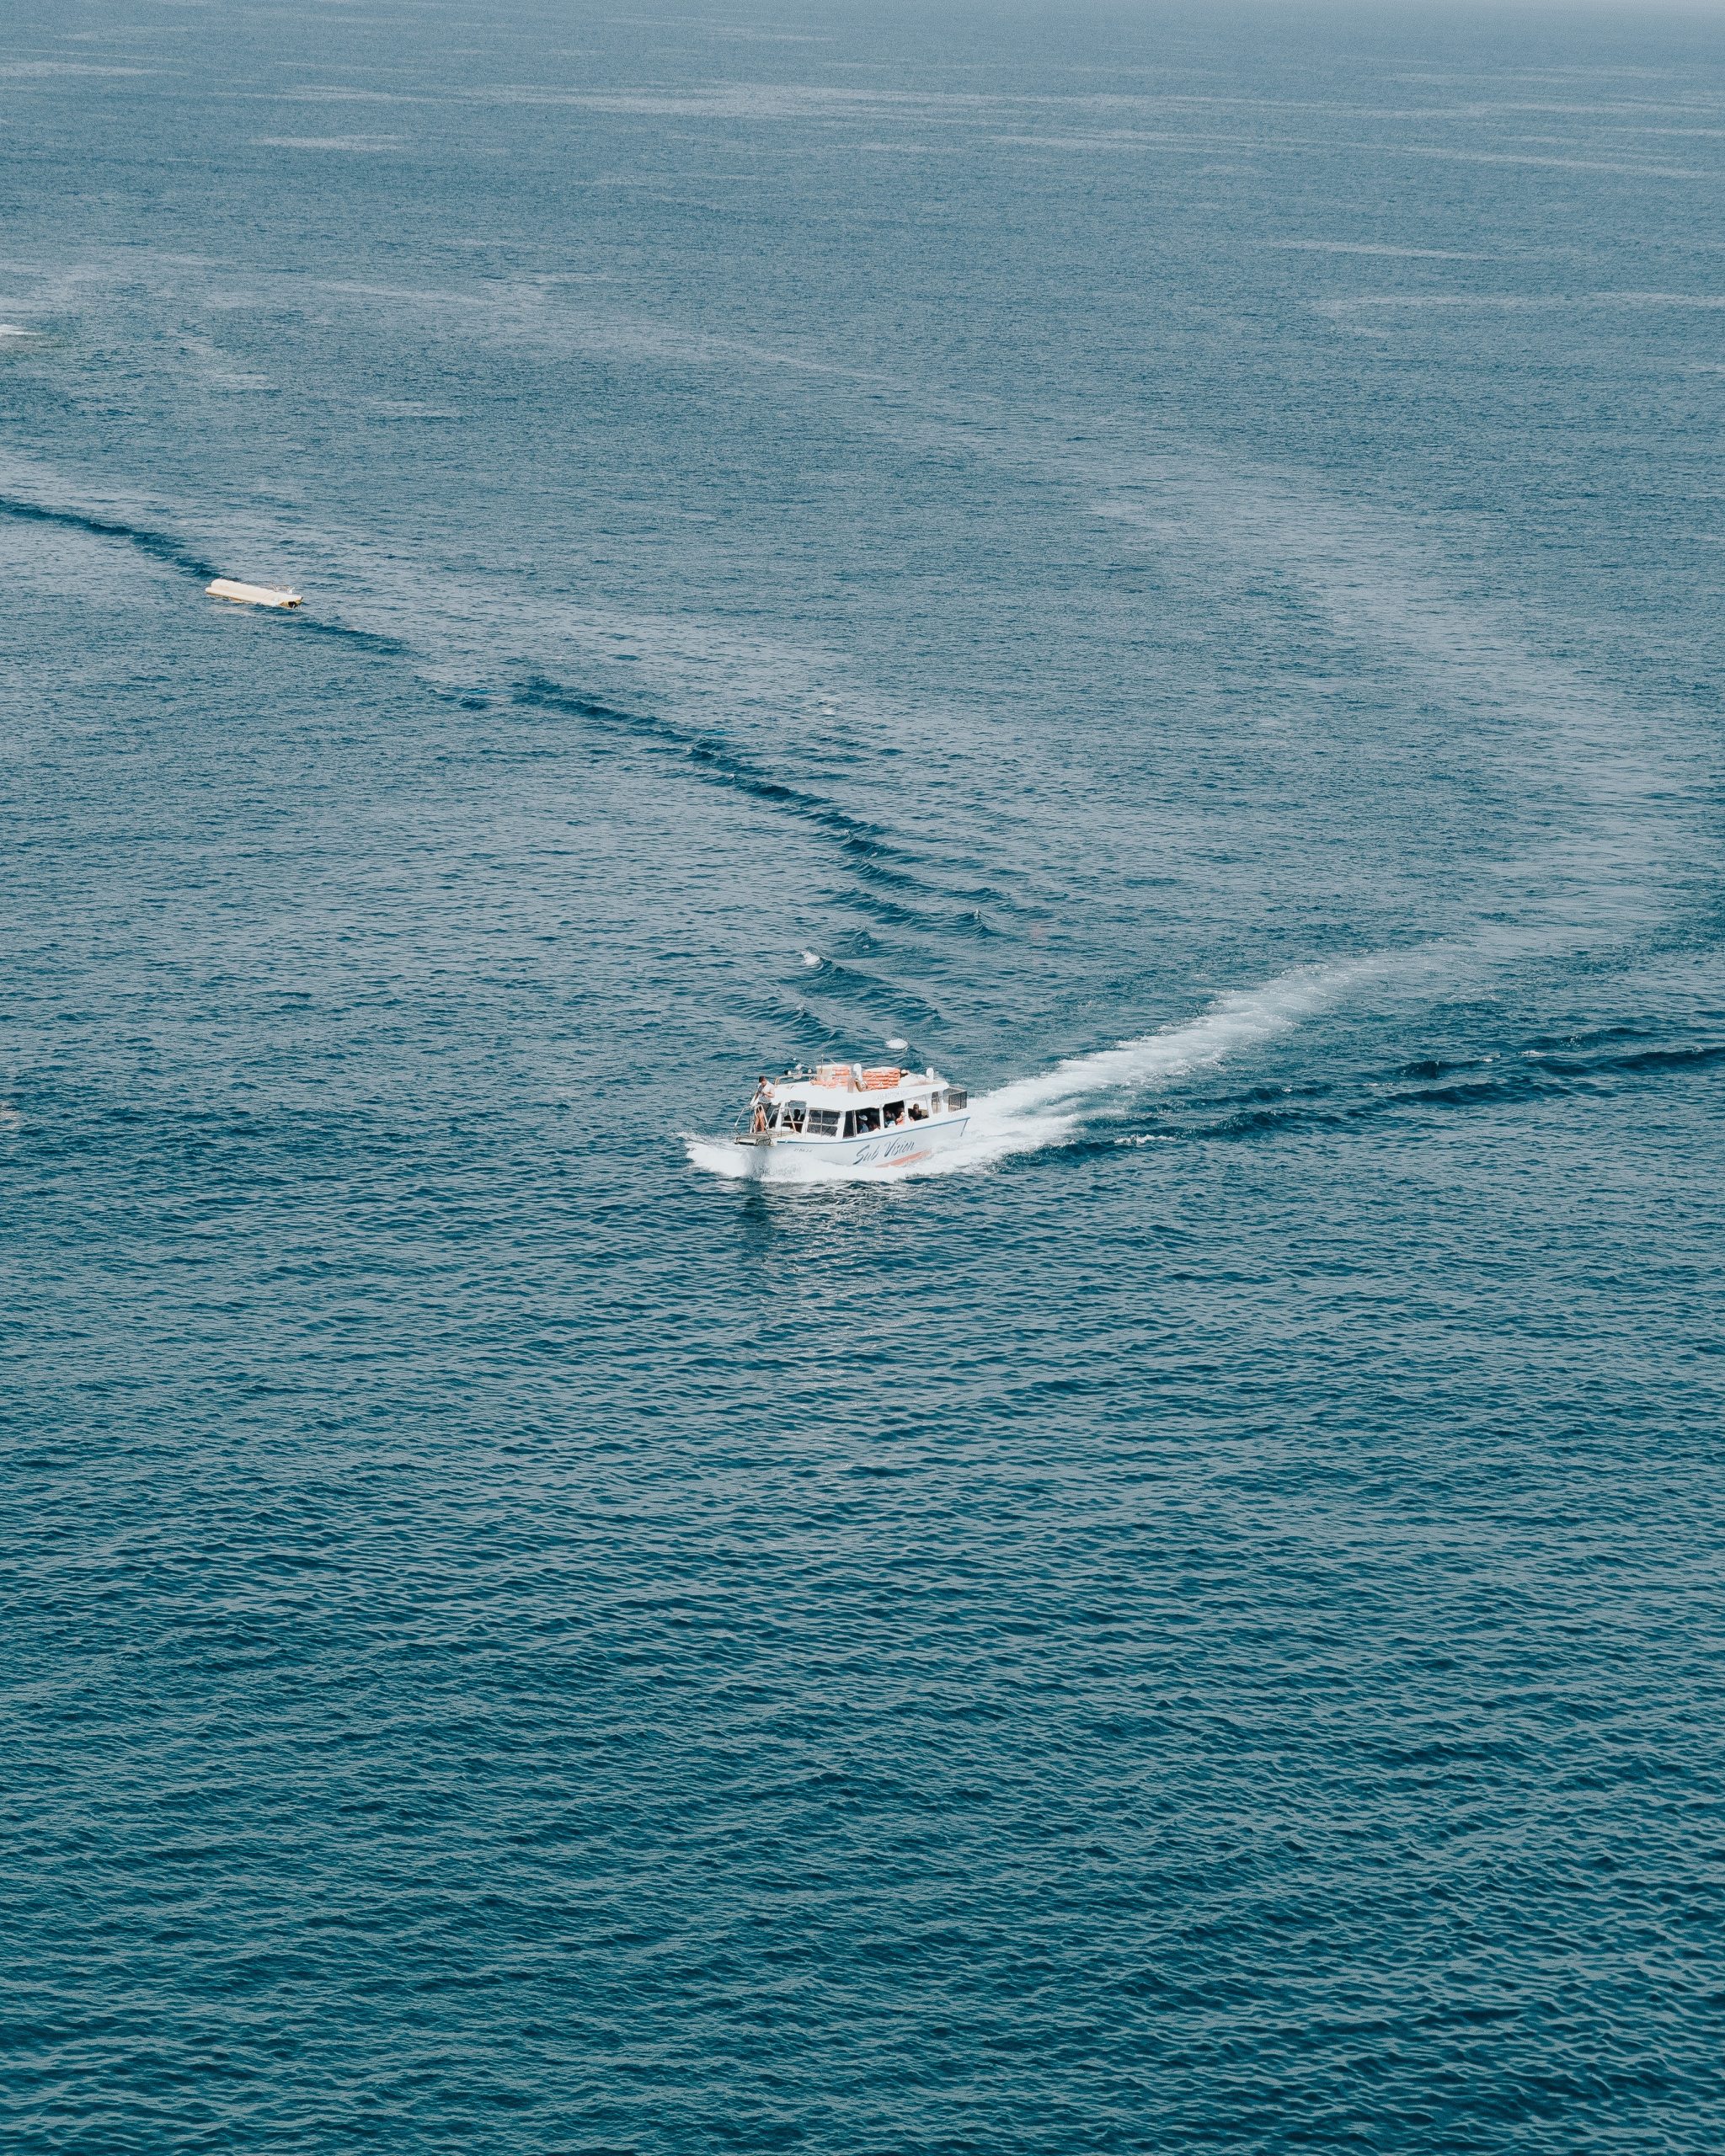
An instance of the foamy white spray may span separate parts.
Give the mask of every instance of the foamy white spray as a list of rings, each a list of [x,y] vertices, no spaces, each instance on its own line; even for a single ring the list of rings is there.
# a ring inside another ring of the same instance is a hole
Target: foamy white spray
[[[691,1135],[686,1140],[691,1163],[711,1173],[773,1185],[889,1181],[975,1171],[1011,1156],[1060,1145],[1074,1135],[1107,1099],[1154,1090],[1267,1043],[1365,989],[1434,974],[1448,961],[1445,946],[1428,946],[1413,952],[1376,954],[1351,961],[1296,968],[1258,987],[1224,994],[1195,1018],[1090,1054],[1065,1059],[1044,1073],[1012,1081],[971,1101],[971,1119],[963,1145],[909,1168],[825,1166],[803,1156]]]

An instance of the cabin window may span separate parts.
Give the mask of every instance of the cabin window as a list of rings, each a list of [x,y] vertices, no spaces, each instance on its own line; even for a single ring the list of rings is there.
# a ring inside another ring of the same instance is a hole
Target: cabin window
[[[880,1111],[878,1107],[871,1107],[845,1113],[844,1136],[848,1137],[868,1135],[879,1131],[880,1128]]]
[[[895,1127],[903,1122],[905,1112],[905,1102],[901,1100],[886,1102],[883,1113],[884,1125],[889,1128]]]
[[[778,1127],[798,1134],[804,1131],[806,1104],[802,1100],[793,1100],[784,1104],[778,1114]]]
[[[839,1134],[840,1113],[835,1110],[810,1109],[806,1117],[805,1134],[814,1137],[832,1137]]]
[[[968,1092],[965,1089],[954,1088],[948,1090],[946,1099],[946,1105],[948,1111],[963,1110],[968,1107]]]

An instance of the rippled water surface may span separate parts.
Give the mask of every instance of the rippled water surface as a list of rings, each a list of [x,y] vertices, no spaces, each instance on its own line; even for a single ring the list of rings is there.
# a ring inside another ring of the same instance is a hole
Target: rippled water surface
[[[0,56],[0,819],[3,1789],[4,2146],[20,2152],[599,2152],[1687,2151],[1725,2145],[1722,1369],[1721,328],[1725,325],[1725,35],[1717,18],[724,4],[611,13],[538,0],[208,9],[173,0],[20,1]],[[711,1172],[756,1072],[805,1057],[894,1054],[971,1087],[979,1139],[939,1175],[798,1189]],[[297,584],[300,615],[253,615],[203,597],[215,574]]]

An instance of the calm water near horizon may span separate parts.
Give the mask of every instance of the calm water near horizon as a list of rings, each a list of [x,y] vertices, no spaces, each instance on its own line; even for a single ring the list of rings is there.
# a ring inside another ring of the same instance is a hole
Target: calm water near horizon
[[[1725,2002],[1724,1119],[1725,16],[1165,8],[376,0],[222,10],[184,0],[19,0],[0,44],[0,928],[2,2144],[9,2151],[1056,2156],[1099,2151],[1717,2152]],[[832,1054],[937,1064],[978,1102],[977,1142],[939,1176],[804,1188],[736,1180],[712,1147],[761,1070]],[[301,614],[252,614],[202,595],[216,574],[296,584]]]

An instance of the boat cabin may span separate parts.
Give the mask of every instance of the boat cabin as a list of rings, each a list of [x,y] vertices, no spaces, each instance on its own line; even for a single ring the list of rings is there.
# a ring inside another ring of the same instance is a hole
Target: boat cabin
[[[825,1064],[810,1068],[798,1066],[775,1081],[762,1081],[739,1124],[737,1137],[748,1143],[764,1144],[856,1140],[891,1133],[911,1133],[967,1112],[966,1090],[951,1086],[931,1067],[915,1074],[895,1066]]]

